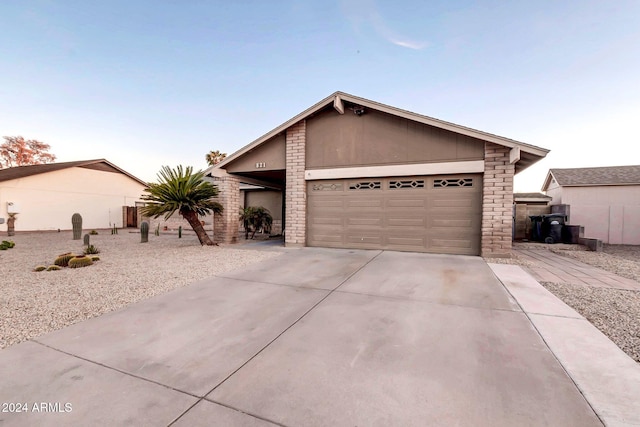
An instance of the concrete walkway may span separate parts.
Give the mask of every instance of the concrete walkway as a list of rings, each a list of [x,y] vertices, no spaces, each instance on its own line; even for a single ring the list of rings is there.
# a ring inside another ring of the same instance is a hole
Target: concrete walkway
[[[640,368],[581,317],[558,301],[518,266],[488,264],[476,257],[371,251],[307,248],[289,251],[272,261],[212,278],[0,351],[0,402],[15,404],[0,414],[0,426],[18,425],[331,426],[375,425],[394,426],[543,426],[639,425]]]
[[[523,267],[538,281],[545,282],[565,283],[579,285],[586,285],[599,287],[632,290],[640,290],[640,283],[617,275],[571,258],[562,256],[545,249],[538,250],[526,249],[517,249],[516,252],[520,259],[531,262],[532,266]]]

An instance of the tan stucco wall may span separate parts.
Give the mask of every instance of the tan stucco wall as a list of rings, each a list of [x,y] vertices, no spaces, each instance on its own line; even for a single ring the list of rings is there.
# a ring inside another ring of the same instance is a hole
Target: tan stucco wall
[[[585,237],[601,239],[604,243],[617,244],[640,244],[640,186],[604,186],[582,187],[562,187],[561,196],[557,198],[564,204],[570,205],[571,213],[570,223],[576,225],[583,225],[585,229]]]
[[[263,171],[272,170],[284,170],[286,166],[285,155],[285,136],[283,133],[272,138],[253,150],[247,153],[237,160],[232,162],[224,168],[230,173]]]
[[[267,190],[259,190],[257,191],[247,191],[245,194],[245,200],[244,202],[246,206],[256,207],[261,206],[269,210],[270,213],[274,220],[282,220],[282,209],[283,205],[282,192]]]
[[[358,116],[349,111],[342,115],[331,109],[317,114],[307,120],[306,168],[324,168],[436,162],[471,160],[482,160],[484,156],[484,142],[473,138],[373,110],[367,110],[366,114]]]
[[[16,231],[71,229],[71,215],[77,211],[83,218],[83,229],[109,228],[114,225],[122,228],[122,206],[134,206],[136,201],[139,201],[144,189],[143,185],[122,174],[75,167],[67,169],[6,181],[0,183],[0,217],[7,218],[7,201],[19,205],[20,212],[15,223]],[[0,231],[7,231],[6,223],[0,226]]]

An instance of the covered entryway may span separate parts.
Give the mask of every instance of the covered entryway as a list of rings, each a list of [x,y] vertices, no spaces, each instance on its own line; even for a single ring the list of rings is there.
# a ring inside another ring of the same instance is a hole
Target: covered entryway
[[[421,252],[478,255],[480,250],[482,199],[482,174],[477,174],[348,179],[308,181],[307,186],[308,201],[307,246],[343,248],[381,249]]]

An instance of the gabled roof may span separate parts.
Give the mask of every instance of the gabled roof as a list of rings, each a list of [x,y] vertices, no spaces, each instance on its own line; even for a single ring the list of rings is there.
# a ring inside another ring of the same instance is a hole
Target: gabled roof
[[[298,122],[309,117],[315,113],[330,105],[342,114],[345,109],[344,102],[368,108],[439,128],[511,148],[520,148],[521,160],[516,165],[516,172],[520,171],[544,157],[548,154],[549,150],[507,138],[444,121],[387,105],[338,91],[317,103],[229,156],[215,166],[209,168],[204,172],[210,172],[211,169],[222,168],[239,157],[279,134]]]
[[[46,173],[62,170],[74,167],[78,167],[111,172],[117,172],[121,173],[147,187],[148,184],[104,159],[96,159],[94,160],[88,160],[68,162],[53,163],[13,167],[4,169],[0,169],[0,182]]]
[[[542,190],[546,191],[549,187],[553,178],[561,186],[581,186],[626,185],[640,185],[640,165],[632,165],[628,166],[601,167],[583,168],[550,169],[545,180]]]

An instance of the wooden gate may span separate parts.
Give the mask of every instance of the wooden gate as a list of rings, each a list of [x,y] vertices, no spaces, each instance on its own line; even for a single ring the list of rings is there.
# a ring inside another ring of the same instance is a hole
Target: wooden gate
[[[134,207],[126,206],[126,220],[125,227],[132,227],[136,228],[138,226],[137,219],[137,212],[138,208]]]

